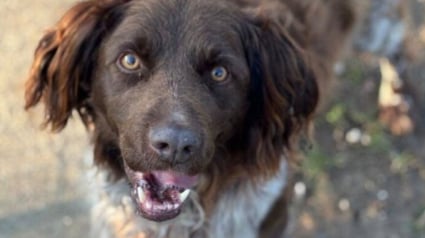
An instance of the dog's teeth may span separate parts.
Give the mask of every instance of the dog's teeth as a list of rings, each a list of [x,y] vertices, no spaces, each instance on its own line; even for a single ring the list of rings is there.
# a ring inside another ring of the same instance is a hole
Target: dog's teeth
[[[179,194],[179,196],[180,202],[184,202],[186,200],[190,193],[190,189],[186,189],[186,190]]]
[[[146,204],[145,205],[148,210],[151,210],[153,206],[153,205],[150,201],[146,201]]]
[[[145,194],[142,188],[140,187],[137,188],[137,193],[139,201],[142,202],[145,200]]]

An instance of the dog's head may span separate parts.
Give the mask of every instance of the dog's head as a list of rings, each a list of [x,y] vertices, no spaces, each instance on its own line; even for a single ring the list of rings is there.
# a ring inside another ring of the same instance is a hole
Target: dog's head
[[[198,185],[200,178],[212,180],[214,176],[231,177],[246,176],[252,178],[268,176],[275,172],[283,155],[291,152],[294,139],[298,133],[308,122],[317,104],[318,92],[314,76],[302,52],[286,32],[281,23],[254,10],[245,9],[228,1],[148,0],[141,1],[101,0],[79,3],[68,11],[55,27],[42,38],[36,51],[33,66],[26,90],[26,108],[32,107],[41,100],[45,103],[45,123],[57,132],[65,126],[72,111],[76,109],[86,125],[94,125],[95,163],[107,167],[117,177],[127,176],[132,188],[132,194],[139,212],[151,220],[166,220],[178,215],[180,208],[190,189]]]

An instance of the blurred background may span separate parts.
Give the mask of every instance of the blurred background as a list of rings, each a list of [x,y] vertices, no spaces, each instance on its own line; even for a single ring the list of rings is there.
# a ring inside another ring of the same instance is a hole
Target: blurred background
[[[0,238],[35,237],[87,237],[89,212],[83,191],[84,175],[87,167],[83,159],[89,140],[81,123],[77,120],[73,120],[63,133],[57,135],[41,130],[40,126],[43,116],[41,107],[28,113],[23,110],[24,83],[31,64],[35,48],[44,31],[57,21],[63,13],[75,1],[35,0],[1,0],[0,5],[0,121]]]
[[[314,143],[305,149],[306,155],[295,180],[294,197],[288,233],[290,237],[339,238],[425,238],[425,34],[425,2],[421,0],[373,0],[368,4],[361,7],[365,20],[358,26],[353,38],[353,50],[347,50],[347,58],[337,66],[338,78],[327,96],[329,100],[322,108],[315,124],[316,130]],[[91,167],[91,162],[85,158],[89,152],[89,138],[78,119],[72,120],[63,132],[57,135],[39,129],[42,118],[41,107],[26,113],[23,109],[23,95],[24,83],[29,70],[34,50],[43,32],[53,24],[75,0],[56,1],[52,0],[1,0],[0,5],[0,233],[0,238],[37,237],[87,237],[89,226],[89,203],[85,189],[87,172]]]

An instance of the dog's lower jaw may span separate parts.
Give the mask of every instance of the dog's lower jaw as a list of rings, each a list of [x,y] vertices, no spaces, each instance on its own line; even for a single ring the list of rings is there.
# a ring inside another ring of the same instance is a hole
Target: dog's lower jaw
[[[189,175],[170,170],[160,171],[150,171],[146,172],[136,171],[132,169],[124,162],[124,166],[128,181],[129,181],[131,191],[130,194],[135,205],[135,209],[139,215],[147,219],[158,222],[166,221],[174,218],[178,216],[184,203],[189,196],[191,191],[198,182],[198,175]]]
[[[131,238],[138,237],[175,237],[177,233],[182,238],[202,238],[206,237],[215,238],[221,237],[234,238],[242,237],[251,238],[257,237],[261,225],[274,203],[282,194],[286,184],[288,170],[286,161],[282,160],[279,172],[273,177],[261,183],[249,181],[244,181],[236,186],[228,186],[225,190],[221,191],[211,213],[206,217],[200,203],[200,195],[193,191],[183,206],[179,215],[173,219],[163,222],[155,222],[144,218],[135,213],[136,209],[130,195],[131,190],[127,181],[123,179],[113,184],[105,184],[97,187],[102,189],[100,199],[96,201],[92,213],[92,237],[103,238],[127,237]]]

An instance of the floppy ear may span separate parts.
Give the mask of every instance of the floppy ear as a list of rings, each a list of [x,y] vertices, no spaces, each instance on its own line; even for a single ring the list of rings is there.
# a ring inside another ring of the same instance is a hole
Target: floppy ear
[[[248,112],[246,125],[249,153],[257,155],[252,159],[256,169],[261,167],[260,171],[273,171],[277,169],[283,155],[291,159],[298,142],[297,138],[301,131],[307,127],[318,103],[319,92],[315,73],[308,61],[307,54],[290,36],[287,30],[283,28],[284,23],[273,21],[273,19],[256,16],[251,25],[243,35],[243,39],[246,57],[250,68],[250,78],[251,82],[249,96],[250,106]]]
[[[122,10],[118,9],[118,6],[129,1],[119,0],[106,0],[98,1],[92,0],[81,2],[69,9],[57,24],[42,37],[36,50],[29,78],[26,84],[25,97],[26,101],[25,108],[28,109],[43,101],[45,105],[45,111],[44,126],[50,125],[52,131],[59,131],[64,128],[71,114],[73,109],[77,110],[84,123],[88,125],[93,118],[93,112],[88,100],[90,93],[91,78],[95,68],[100,44],[107,33],[121,17]]]

